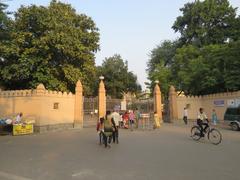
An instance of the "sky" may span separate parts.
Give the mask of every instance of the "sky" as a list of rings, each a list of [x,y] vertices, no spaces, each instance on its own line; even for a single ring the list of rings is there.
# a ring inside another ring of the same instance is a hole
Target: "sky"
[[[153,49],[163,41],[167,39],[173,40],[180,36],[171,29],[172,26],[177,17],[181,15],[180,9],[184,4],[194,0],[61,0],[61,1],[72,5],[72,7],[76,9],[77,13],[81,13],[85,14],[93,19],[100,32],[100,50],[96,55],[96,64],[100,66],[106,57],[110,57],[116,54],[120,54],[123,59],[128,61],[129,70],[138,76],[138,81],[142,86],[144,90],[145,88],[144,82],[148,82],[146,70],[150,52]],[[51,0],[4,0],[9,5],[8,10],[15,12],[21,5],[28,6],[32,4],[48,6]],[[231,5],[240,9],[240,0],[229,0]]]

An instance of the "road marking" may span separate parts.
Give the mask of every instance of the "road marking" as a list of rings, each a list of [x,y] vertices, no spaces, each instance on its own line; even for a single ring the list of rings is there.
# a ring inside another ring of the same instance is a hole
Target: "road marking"
[[[88,177],[93,176],[91,177],[96,176],[92,170],[85,169],[77,173],[73,174],[72,173],[72,177]]]
[[[31,180],[31,179],[23,177],[22,177],[15,175],[3,172],[0,171],[0,179],[3,178],[10,180]]]

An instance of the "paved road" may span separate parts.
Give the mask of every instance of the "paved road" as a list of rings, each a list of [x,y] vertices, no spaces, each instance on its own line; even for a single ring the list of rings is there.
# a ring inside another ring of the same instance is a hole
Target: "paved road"
[[[120,145],[112,145],[112,149],[107,149],[97,144],[96,131],[92,129],[76,130],[17,137],[7,136],[0,136],[0,180],[23,180],[66,180],[70,179],[91,180],[155,180],[211,180],[240,180],[239,168],[240,160],[240,132],[235,132],[227,130],[222,130],[223,138],[223,143],[217,146],[210,144],[206,139],[195,143],[189,136],[189,127],[169,125],[165,124],[160,130],[152,131],[136,131],[132,132],[125,130],[121,131]]]

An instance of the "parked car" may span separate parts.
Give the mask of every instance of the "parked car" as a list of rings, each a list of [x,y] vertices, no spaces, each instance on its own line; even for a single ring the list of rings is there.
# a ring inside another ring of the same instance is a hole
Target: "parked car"
[[[230,125],[233,131],[234,130],[236,131],[240,129],[240,106],[238,107],[229,107],[227,108],[225,113],[224,116],[224,121]]]

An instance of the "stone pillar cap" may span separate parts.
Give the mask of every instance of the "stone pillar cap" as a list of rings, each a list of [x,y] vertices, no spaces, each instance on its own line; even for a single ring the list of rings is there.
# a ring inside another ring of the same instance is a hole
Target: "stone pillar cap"
[[[82,87],[82,84],[80,80],[78,80],[76,84],[76,87]]]
[[[45,88],[43,84],[42,83],[37,86],[37,90],[45,90]]]
[[[170,87],[170,91],[175,92],[175,88],[172,84]]]

